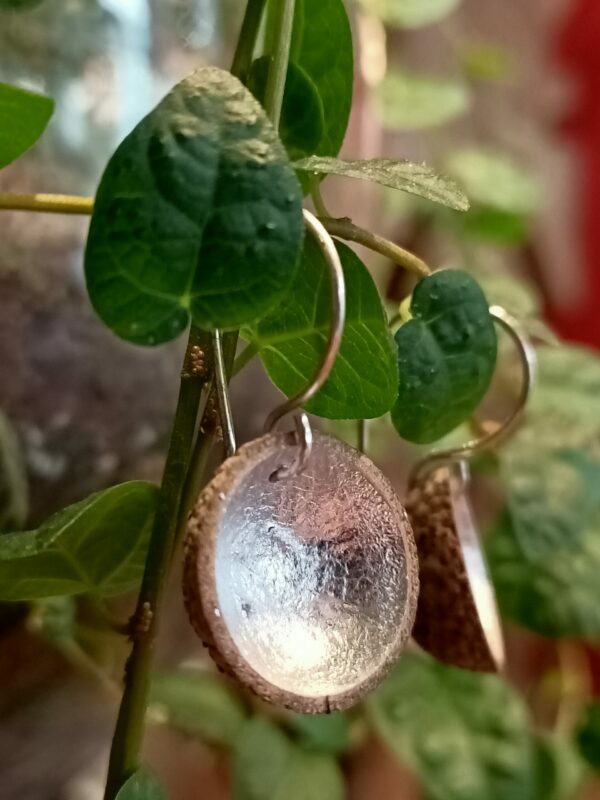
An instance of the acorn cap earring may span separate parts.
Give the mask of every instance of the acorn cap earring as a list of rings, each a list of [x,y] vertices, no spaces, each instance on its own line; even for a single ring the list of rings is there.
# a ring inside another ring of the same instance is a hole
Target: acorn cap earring
[[[495,320],[511,337],[518,348],[523,374],[522,386],[515,409],[493,432],[456,448],[433,453],[417,464],[411,476],[406,506],[414,531],[419,557],[420,592],[413,636],[417,643],[439,660],[466,669],[485,672],[502,671],[505,661],[504,642],[492,584],[489,578],[468,496],[469,475],[468,459],[478,453],[491,449],[507,437],[520,419],[530,392],[535,370],[536,359],[533,347],[517,321],[498,305],[489,309]]]
[[[387,480],[370,460],[347,444],[312,430],[305,412],[295,415],[295,432],[279,432],[274,429],[280,418],[304,405],[324,385],[340,348],[345,313],[344,273],[332,239],[314,216],[305,211],[305,225],[323,250],[332,281],[331,327],[323,359],[309,387],[270,413],[263,436],[243,446],[225,461],[200,495],[189,521],[184,568],[184,597],[191,622],[220,668],[264,699],[304,713],[322,713],[351,706],[380,681],[408,641],[414,620],[418,589],[418,560],[409,518]],[[232,435],[231,414],[216,341],[216,362],[221,416]]]

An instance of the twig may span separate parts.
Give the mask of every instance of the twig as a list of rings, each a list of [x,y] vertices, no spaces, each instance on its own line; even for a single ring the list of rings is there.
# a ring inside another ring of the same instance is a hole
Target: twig
[[[395,263],[409,271],[421,277],[427,276],[432,273],[426,262],[407,250],[386,239],[356,225],[348,218],[342,218],[320,217],[320,221],[331,235],[360,244],[387,257]]]
[[[27,193],[0,192],[0,210],[17,210],[78,215],[90,215],[93,211],[94,198],[90,197],[59,194]]]

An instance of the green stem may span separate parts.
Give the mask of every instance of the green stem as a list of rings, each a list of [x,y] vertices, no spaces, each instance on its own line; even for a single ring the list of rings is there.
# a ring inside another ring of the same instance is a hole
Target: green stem
[[[275,47],[272,53],[272,61],[269,71],[265,93],[264,107],[275,127],[279,127],[282,106],[290,52],[294,20],[295,0],[278,0],[274,7],[276,39]]]
[[[258,348],[256,344],[250,343],[238,355],[233,363],[232,373],[232,377],[238,374],[258,353]]]
[[[145,570],[134,619],[140,631],[133,635],[133,647],[126,666],[124,690],[112,744],[105,796],[106,800],[113,800],[125,780],[138,766],[144,731],[144,721],[158,618],[175,540],[182,492],[191,456],[199,404],[202,390],[206,383],[206,371],[195,377],[183,369],[174,422],[161,485],[161,500],[155,517],[145,566]],[[192,327],[187,346],[185,363],[189,365],[192,346],[198,346],[207,354],[211,336]]]
[[[411,252],[386,239],[356,225],[348,218],[341,218],[319,217],[320,221],[331,235],[357,243],[385,256],[400,266],[420,277],[424,277],[432,273],[427,263]]]
[[[237,77],[245,84],[253,60],[255,45],[262,19],[266,0],[248,0],[248,2],[231,68],[231,73]]]

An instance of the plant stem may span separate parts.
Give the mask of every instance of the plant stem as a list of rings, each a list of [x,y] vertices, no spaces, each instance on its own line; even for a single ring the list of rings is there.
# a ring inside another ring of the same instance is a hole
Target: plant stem
[[[387,257],[395,263],[420,277],[424,277],[432,273],[427,263],[409,251],[386,239],[357,226],[349,218],[340,218],[320,217],[319,219],[330,234],[362,245]]]
[[[266,85],[264,107],[274,126],[278,128],[280,120],[289,59],[294,20],[295,0],[277,0],[274,7],[276,40]]]
[[[105,796],[106,800],[113,800],[125,780],[137,768],[143,738],[145,713],[157,623],[178,526],[179,509],[193,445],[198,409],[202,390],[207,382],[207,370],[197,377],[183,370],[172,432],[161,485],[161,500],[155,517],[146,560],[145,570],[134,617],[133,646],[125,671],[125,685],[112,745]],[[200,347],[206,354],[210,343],[210,335],[192,326],[186,352],[186,363],[189,363],[192,346]]]
[[[231,73],[245,83],[252,63],[257,36],[261,23],[266,0],[248,0],[246,12],[243,20],[239,38],[234,55],[231,68]]]
[[[0,192],[0,210],[20,210],[79,215],[90,215],[93,210],[94,199],[90,197],[56,194]]]
[[[236,375],[258,354],[258,347],[253,343],[249,343],[238,355],[233,363],[232,373],[232,377]]]

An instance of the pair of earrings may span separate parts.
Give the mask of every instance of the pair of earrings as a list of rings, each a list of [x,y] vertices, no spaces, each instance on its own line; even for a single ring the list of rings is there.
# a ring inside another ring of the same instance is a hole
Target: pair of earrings
[[[408,505],[413,523],[386,478],[367,457],[343,442],[312,430],[305,412],[296,413],[294,433],[274,430],[281,417],[300,408],[322,387],[338,354],[345,316],[345,294],[342,267],[332,239],[312,213],[305,211],[305,225],[322,249],[332,278],[331,327],[325,355],[309,387],[270,413],[264,435],[236,450],[219,337],[214,337],[217,396],[229,456],[200,495],[189,522],[185,547],[184,597],[192,624],[220,668],[264,699],[304,713],[323,713],[352,706],[379,683],[413,635],[436,656],[473,668],[489,669],[502,662],[500,630],[474,527],[469,517],[464,472],[442,464],[466,463],[467,456],[497,439],[499,432],[450,454],[439,453],[413,474]],[[471,645],[457,658],[452,646],[452,631],[446,624],[449,598],[460,610]],[[530,381],[531,351],[520,334],[514,334],[526,356],[526,396]]]

